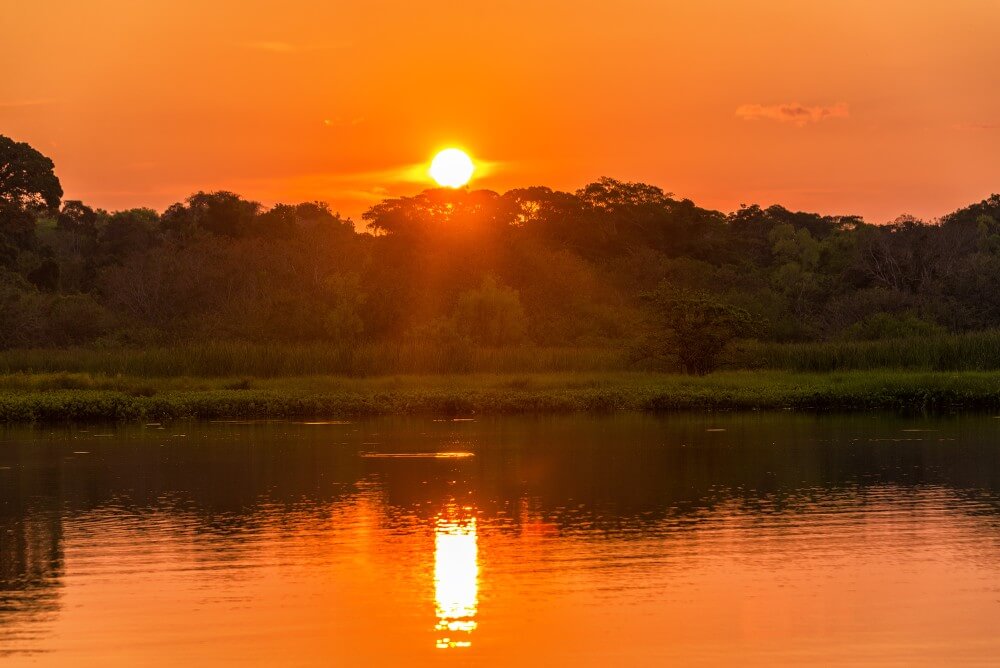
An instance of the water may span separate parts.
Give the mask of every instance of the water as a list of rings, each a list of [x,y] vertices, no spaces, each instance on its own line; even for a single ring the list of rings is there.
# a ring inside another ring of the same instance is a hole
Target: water
[[[0,430],[0,664],[45,666],[310,665],[575,665],[986,664],[1000,656],[1000,420],[987,416],[905,419],[888,416],[814,416],[792,414],[509,418],[445,421],[402,419],[322,424],[268,423],[177,424],[83,429],[51,428]]]

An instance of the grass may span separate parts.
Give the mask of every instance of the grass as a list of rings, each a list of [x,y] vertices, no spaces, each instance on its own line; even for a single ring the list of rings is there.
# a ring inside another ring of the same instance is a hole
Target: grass
[[[156,378],[185,376],[206,377],[245,376],[264,378],[321,374],[356,376],[371,376],[397,374],[476,373],[522,373],[626,370],[629,366],[625,352],[609,348],[574,348],[513,346],[497,348],[478,348],[462,346],[442,347],[424,343],[342,346],[315,344],[287,345],[267,345],[222,341],[169,347],[97,349],[27,349],[0,351],[0,374],[61,372],[137,376]]]
[[[0,352],[0,422],[63,420],[122,420],[182,418],[262,418],[426,413],[447,414],[574,411],[713,409],[921,409],[1000,408],[1000,331],[896,341],[793,344],[746,343],[732,350],[726,365],[744,370],[723,371],[702,378],[635,370],[624,351],[606,348],[442,348],[428,344],[372,345],[353,348],[321,345],[273,346],[223,342],[145,349],[8,350]]]
[[[269,378],[311,375],[340,375],[358,377],[410,374],[527,374],[572,372],[603,373],[645,370],[632,363],[624,347],[546,347],[516,346],[493,348],[462,346],[437,346],[429,343],[383,344],[348,346],[313,344],[291,345],[266,345],[223,341],[165,347],[97,349],[27,349],[0,351],[0,374],[80,373],[145,377],[151,379],[181,377],[236,377]],[[735,347],[722,361],[727,369],[768,369],[809,372],[898,369],[934,371],[981,371],[1000,370],[1000,331],[983,332],[916,339],[862,342],[826,342],[790,344],[747,342]]]
[[[618,373],[483,374],[355,378],[324,376],[269,378],[201,378],[181,377],[157,379],[86,374],[16,374],[0,376],[0,422],[250,418],[347,417],[392,414],[464,415],[482,413],[504,413],[631,410],[636,411],[766,409],[943,409],[1000,407],[1000,372],[939,373],[896,370],[822,373],[793,373],[781,371],[748,371],[720,373],[698,378],[672,374]]]
[[[888,369],[915,369],[933,371],[977,371],[1000,370],[1000,331],[986,331],[962,334],[897,340],[825,342],[793,344],[755,343],[741,346],[735,353],[733,361],[736,366],[817,372]]]

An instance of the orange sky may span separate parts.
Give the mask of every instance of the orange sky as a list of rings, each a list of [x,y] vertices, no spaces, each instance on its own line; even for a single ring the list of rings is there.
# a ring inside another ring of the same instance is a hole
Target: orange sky
[[[1000,190],[999,3],[988,0],[738,1],[413,2],[409,0],[195,2],[186,0],[0,1],[0,27],[5,55],[0,92],[0,133],[31,143],[54,159],[67,196],[106,208],[146,205],[161,208],[199,189],[230,189],[263,202],[321,199],[353,217],[386,195],[411,194],[430,184],[414,166],[426,163],[437,148],[456,143],[490,166],[473,185],[497,189],[540,184],[572,190],[602,175],[649,182],[706,206],[728,210],[753,201],[832,213],[860,213],[878,223],[904,212],[934,217]]]

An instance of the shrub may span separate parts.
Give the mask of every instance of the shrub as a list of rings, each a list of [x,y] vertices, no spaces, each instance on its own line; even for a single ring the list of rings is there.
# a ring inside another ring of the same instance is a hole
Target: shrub
[[[479,288],[467,291],[460,295],[454,316],[456,328],[461,335],[478,344],[495,346],[521,342],[525,336],[527,322],[517,291],[497,283],[495,277],[487,276]]]

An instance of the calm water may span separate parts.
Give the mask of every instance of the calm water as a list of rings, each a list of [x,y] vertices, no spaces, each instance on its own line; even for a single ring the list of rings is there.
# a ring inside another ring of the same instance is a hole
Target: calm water
[[[344,424],[236,423],[0,431],[0,664],[51,666],[304,665],[512,665],[800,664],[805,662],[911,665],[997,662],[1000,644],[1000,420],[988,416],[906,419],[885,416],[701,415],[479,419],[474,421],[384,420]]]

